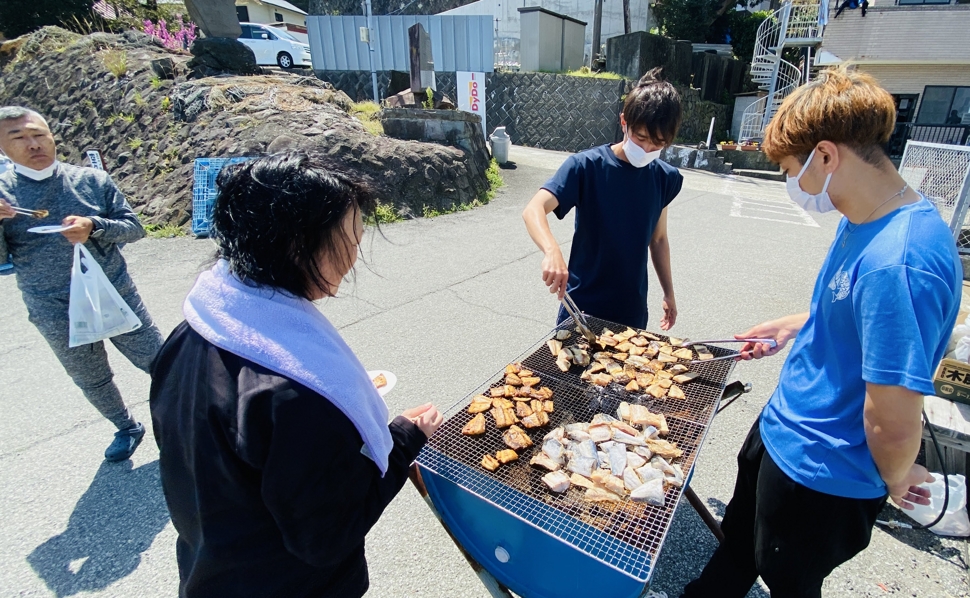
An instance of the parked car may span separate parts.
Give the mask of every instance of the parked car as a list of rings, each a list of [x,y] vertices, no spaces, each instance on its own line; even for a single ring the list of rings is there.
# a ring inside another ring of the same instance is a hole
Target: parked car
[[[251,48],[254,53],[258,65],[277,65],[283,68],[291,68],[295,66],[312,66],[309,45],[299,41],[284,30],[253,23],[240,23],[242,32],[238,40]]]

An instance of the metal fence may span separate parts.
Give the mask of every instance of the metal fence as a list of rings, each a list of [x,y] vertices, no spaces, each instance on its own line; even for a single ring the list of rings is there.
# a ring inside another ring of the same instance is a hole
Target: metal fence
[[[950,227],[961,253],[970,254],[970,221],[967,217],[968,200],[970,202],[970,146],[962,146],[910,141],[906,145],[899,168],[900,174],[910,186],[927,196],[934,204],[945,221]]]
[[[451,71],[493,72],[494,68],[494,26],[491,16],[408,15],[386,16],[372,16],[374,26],[371,43],[374,47],[374,70],[379,71],[410,71],[410,62],[408,29],[416,23],[421,23],[430,36],[435,71]],[[367,28],[366,16],[324,16],[312,15],[306,18],[312,61],[315,69],[330,71],[370,71],[369,45],[360,40],[361,28]]]
[[[896,159],[901,157],[906,146],[907,141],[932,143],[952,145],[966,145],[970,139],[970,125],[924,125],[912,123],[897,123],[887,147],[890,158]]]

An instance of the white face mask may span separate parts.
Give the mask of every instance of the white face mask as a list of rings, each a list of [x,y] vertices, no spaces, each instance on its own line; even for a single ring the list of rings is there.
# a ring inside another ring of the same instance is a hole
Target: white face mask
[[[19,164],[14,164],[14,171],[36,181],[41,181],[51,177],[53,174],[57,165],[56,159],[50,166],[41,170],[35,170]]]
[[[627,135],[622,147],[625,155],[630,164],[638,168],[643,168],[658,158],[663,150],[658,150],[651,152],[647,152],[642,148],[631,140]],[[626,130],[624,127],[624,133],[626,136]]]
[[[807,211],[811,211],[821,213],[832,211],[836,209],[827,192],[832,173],[828,174],[823,185],[822,191],[816,195],[809,194],[802,189],[800,185],[799,180],[811,162],[815,154],[814,148],[798,175],[794,177],[788,176],[786,182],[786,188],[789,195],[794,202]]]

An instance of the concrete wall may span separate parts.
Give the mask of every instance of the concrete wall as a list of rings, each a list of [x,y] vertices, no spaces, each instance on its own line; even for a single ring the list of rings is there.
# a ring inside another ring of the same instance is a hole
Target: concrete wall
[[[866,18],[861,18],[858,11],[847,10],[838,18],[834,19],[834,2],[824,34],[821,50],[830,52],[847,62],[890,63],[957,63],[970,64],[970,5],[943,5],[869,7]]]
[[[585,37],[585,30],[592,27],[585,25],[581,25],[573,21],[563,20],[563,61],[562,70],[574,70],[582,67],[585,61],[585,45],[583,41]]]
[[[901,64],[891,65],[859,64],[852,67],[856,70],[868,73],[875,77],[885,89],[894,94],[919,94],[919,102],[922,102],[924,89],[926,85],[970,86],[970,64],[962,65],[945,65]],[[970,45],[970,41],[965,41],[965,45]],[[914,116],[918,113],[918,104]]]
[[[264,24],[273,24],[278,22],[274,17],[277,12],[283,16],[283,22],[290,23],[302,26],[306,26],[306,16],[300,13],[263,3],[258,3],[253,0],[237,0],[235,6],[246,6],[248,9],[250,22]]]

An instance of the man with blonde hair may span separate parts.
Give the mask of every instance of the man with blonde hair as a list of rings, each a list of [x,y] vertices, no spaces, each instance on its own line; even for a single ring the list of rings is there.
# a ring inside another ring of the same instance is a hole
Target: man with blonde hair
[[[825,576],[868,546],[874,521],[888,498],[905,510],[928,502],[928,492],[918,486],[932,479],[925,468],[915,463],[921,440],[922,395],[933,394],[932,375],[944,352],[959,308],[961,272],[953,238],[934,207],[901,178],[883,149],[894,128],[895,108],[891,96],[868,75],[829,70],[788,97],[766,130],[763,151],[787,173],[788,194],[805,209],[821,212],[837,210],[844,215],[817,280],[809,311],[757,325],[737,338],[772,339],[778,345],[750,342],[741,349],[744,360],[776,354],[795,339],[775,390],[739,452],[736,487],[721,524],[725,538],[698,579],[687,585],[682,597],[744,597],[760,574],[774,598],[819,597]]]

